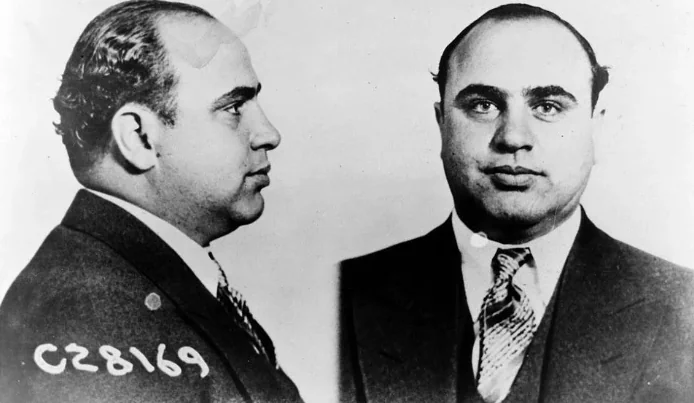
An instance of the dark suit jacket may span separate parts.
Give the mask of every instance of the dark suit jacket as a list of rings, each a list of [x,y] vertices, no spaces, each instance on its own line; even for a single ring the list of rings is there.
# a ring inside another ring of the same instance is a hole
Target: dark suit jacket
[[[80,191],[62,222],[48,236],[32,260],[11,286],[0,308],[0,402],[301,402],[298,390],[287,377],[254,352],[244,333],[174,251],[142,223],[120,208],[86,191]]]
[[[694,402],[694,273],[615,240],[594,226],[583,213],[580,229],[549,308],[531,345],[507,401],[578,402]],[[348,402],[435,402],[481,401],[474,388],[469,352],[462,351],[473,342],[472,320],[466,304],[458,251],[450,220],[426,235],[368,255],[343,262],[341,270],[340,331],[341,401]]]

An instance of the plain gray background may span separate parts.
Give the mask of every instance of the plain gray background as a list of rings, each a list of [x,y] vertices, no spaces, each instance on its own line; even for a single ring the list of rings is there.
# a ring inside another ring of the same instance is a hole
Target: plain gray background
[[[206,8],[243,35],[263,86],[261,105],[284,137],[281,146],[270,154],[272,185],[264,191],[267,209],[259,221],[213,244],[215,253],[275,342],[282,365],[297,384],[308,403],[334,400],[335,262],[422,234],[446,219],[452,204],[438,156],[440,143],[432,106],[438,95],[429,73],[436,70],[441,50],[463,27],[488,9],[505,2],[474,0],[404,0],[236,1],[208,0],[190,2]],[[589,216],[611,235],[675,262],[694,268],[694,158],[694,107],[692,102],[694,61],[694,7],[686,1],[642,0],[625,2],[583,1],[530,1],[555,12],[573,24],[593,44],[600,62],[611,66],[611,81],[600,100],[608,115],[597,146],[598,162],[583,200]],[[73,178],[62,145],[51,124],[57,117],[50,102],[73,44],[89,20],[116,0],[25,0],[21,2],[0,1],[0,153],[2,198],[0,208],[0,297],[52,227],[58,223],[79,186]]]

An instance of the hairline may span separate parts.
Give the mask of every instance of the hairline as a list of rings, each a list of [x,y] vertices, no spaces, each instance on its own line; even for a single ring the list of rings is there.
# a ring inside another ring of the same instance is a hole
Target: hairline
[[[151,110],[164,125],[171,126],[175,125],[178,109],[178,82],[180,74],[173,62],[172,54],[162,35],[161,24],[168,20],[192,21],[198,18],[211,21],[218,21],[215,17],[207,11],[194,5],[172,1],[143,0],[118,3],[106,9],[93,18],[82,31],[66,63],[61,84],[53,101],[67,95],[66,86],[84,83],[82,76],[89,69],[95,68],[91,60],[75,61],[77,49],[89,52],[90,59],[96,55],[96,50],[103,46],[102,42],[106,36],[127,25],[125,18],[129,13],[140,12],[143,31],[129,30],[127,36],[134,39],[139,34],[149,32],[153,35],[152,52],[149,53],[156,58],[147,66],[151,71],[152,77],[158,77],[157,80],[169,80],[171,85],[165,85],[161,82],[148,91],[163,91],[161,100],[151,105],[132,99],[120,104],[118,97],[128,94],[127,90],[113,94],[116,98],[111,100],[111,119],[119,108],[130,103],[135,103]],[[91,170],[107,151],[107,143],[111,140],[98,140],[101,135],[97,134],[91,140],[82,140],[82,136],[86,135],[90,137],[94,126],[86,132],[82,122],[97,125],[104,123],[97,121],[77,121],[69,126],[63,126],[63,112],[73,116],[78,114],[77,109],[63,111],[58,111],[61,123],[54,123],[57,133],[63,137],[63,142],[66,146],[72,169],[79,181],[81,176]],[[87,85],[97,85],[107,77],[103,76]],[[128,97],[136,97],[137,92],[130,92]],[[85,103],[94,102],[93,98],[89,98]],[[112,137],[111,133],[104,137]]]
[[[456,57],[465,57],[465,54],[461,55],[461,53],[456,51],[462,46],[464,46],[464,41],[470,38],[474,33],[472,32],[486,23],[495,24],[500,24],[506,22],[522,22],[534,20],[544,20],[555,23],[555,25],[562,26],[563,28],[563,25],[548,17],[542,16],[530,16],[526,17],[511,17],[505,18],[489,17],[486,19],[471,27],[464,37],[460,39],[456,45],[452,49],[448,58],[446,76],[446,81],[448,83],[451,71],[451,65]],[[592,85],[593,75],[593,71],[589,55],[582,46],[581,49],[585,57],[585,61],[587,62],[590,74],[589,79]],[[579,47],[581,44],[579,40]]]
[[[170,123],[171,126],[175,125],[175,121],[178,113],[178,96],[177,91],[180,75],[179,69],[175,65],[171,47],[162,35],[162,28],[164,24],[183,23],[194,21],[198,19],[212,22],[217,20],[215,17],[197,13],[193,11],[175,10],[162,10],[155,13],[150,17],[152,26],[158,42],[161,48],[163,59],[159,67],[162,74],[170,74],[174,81],[172,86],[168,90],[167,97],[173,110],[172,120]],[[169,122],[162,122],[166,124]]]
[[[590,71],[591,99],[591,105],[594,109],[599,94],[607,83],[608,77],[606,74],[600,89],[594,94],[595,81],[604,77],[597,77],[604,72],[598,70],[607,70],[597,62],[594,50],[586,38],[575,28],[569,23],[554,13],[539,7],[524,5],[532,9],[538,10],[536,15],[495,15],[491,14],[504,7],[513,6],[517,4],[507,4],[488,11],[477,19],[468,25],[447,45],[442,54],[439,63],[439,70],[437,74],[432,74],[435,82],[438,84],[441,102],[444,101],[445,90],[451,66],[451,61],[457,49],[476,27],[488,21],[496,22],[497,23],[507,21],[522,21],[545,20],[551,21],[568,30],[581,47],[587,59]],[[442,76],[442,68],[445,69]],[[445,80],[441,84],[441,78]]]

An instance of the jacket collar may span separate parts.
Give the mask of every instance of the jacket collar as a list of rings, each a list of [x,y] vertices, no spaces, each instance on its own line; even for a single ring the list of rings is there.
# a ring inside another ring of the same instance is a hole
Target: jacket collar
[[[663,317],[663,305],[642,291],[644,287],[641,267],[631,267],[624,260],[622,245],[597,228],[583,213],[582,224],[565,266],[562,280],[559,286],[552,331],[545,358],[546,366],[543,389],[547,401],[594,401],[611,400],[618,391],[617,385],[631,385],[636,372],[630,370],[638,367],[639,357],[643,355],[654,339]]]
[[[564,267],[562,277],[555,292],[556,304],[552,314],[549,334],[545,351],[542,390],[547,401],[563,401],[568,396],[586,397],[585,401],[599,401],[610,394],[611,382],[625,382],[614,378],[614,374],[630,377],[636,374],[613,369],[639,357],[653,340],[660,321],[661,306],[639,292],[629,292],[642,287],[642,278],[620,266],[620,244],[598,229],[582,211],[581,225]],[[445,362],[444,355],[457,354],[455,345],[463,340],[465,321],[472,321],[466,307],[460,272],[460,258],[450,219],[417,241],[411,248],[426,251],[431,267],[418,267],[398,278],[386,305],[368,308],[384,312],[371,312],[374,319],[368,342],[405,366],[413,366],[412,370],[428,362]],[[439,373],[446,371],[457,372],[455,365],[444,368],[419,369],[420,372],[433,371]]]
[[[240,392],[260,401],[273,401],[273,390],[279,389],[274,373],[250,347],[242,330],[235,326],[222,307],[200,282],[192,271],[176,253],[167,244],[145,225],[120,207],[85,190],[80,190],[68,210],[63,220],[62,225],[93,236],[111,247],[160,289],[178,308],[181,314],[185,317],[214,344],[221,356],[226,359],[231,373]]]

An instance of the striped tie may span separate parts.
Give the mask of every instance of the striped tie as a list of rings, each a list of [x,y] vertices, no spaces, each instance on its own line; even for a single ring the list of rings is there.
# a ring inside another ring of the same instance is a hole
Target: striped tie
[[[253,317],[241,293],[230,286],[223,270],[210,251],[209,256],[218,265],[218,275],[217,298],[229,314],[233,317],[235,322],[246,334],[249,338],[254,349],[258,354],[262,354],[268,361],[272,365],[277,369],[279,369],[274,350],[273,344],[269,336]]]
[[[516,248],[512,249],[499,249],[491,262],[495,277],[495,282],[484,298],[479,318],[480,359],[477,376],[477,389],[487,403],[497,403],[502,401],[509,392],[515,373],[509,368],[508,364],[522,362],[525,351],[531,341],[537,325],[534,313],[527,295],[513,283],[513,277],[522,266],[533,258],[528,248]]]

